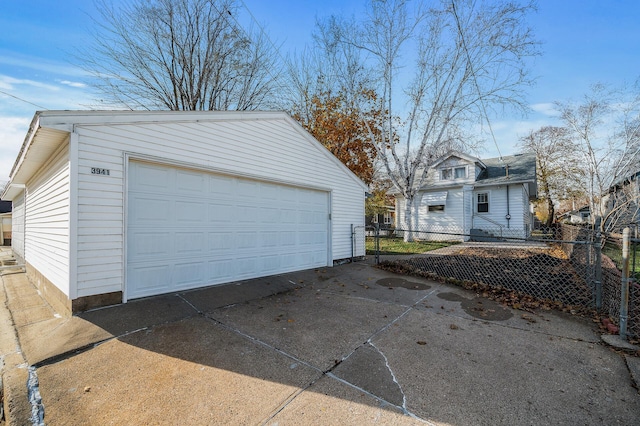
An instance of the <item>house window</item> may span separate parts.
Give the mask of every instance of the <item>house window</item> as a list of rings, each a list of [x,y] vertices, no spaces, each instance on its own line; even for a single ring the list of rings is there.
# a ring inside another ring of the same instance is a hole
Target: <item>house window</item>
[[[477,212],[480,213],[488,213],[489,211],[489,194],[487,193],[478,193],[477,196]]]
[[[385,212],[384,215],[384,223],[385,225],[389,225],[392,223],[392,219],[391,214],[390,212]]]
[[[441,180],[445,180],[464,179],[466,178],[466,167],[457,167],[453,168],[447,168],[441,170]]]
[[[428,211],[431,212],[441,212],[441,213],[445,211],[445,205],[429,205],[428,207]]]

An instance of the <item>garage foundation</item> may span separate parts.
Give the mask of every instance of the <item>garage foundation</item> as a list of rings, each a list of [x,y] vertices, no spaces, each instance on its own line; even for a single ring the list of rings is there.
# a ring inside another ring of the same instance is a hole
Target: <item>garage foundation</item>
[[[69,317],[76,313],[85,311],[90,309],[122,303],[122,292],[114,292],[82,297],[71,300],[49,280],[35,268],[26,261],[26,266],[27,276],[30,280],[40,292],[42,296],[51,306],[57,313],[65,317]]]

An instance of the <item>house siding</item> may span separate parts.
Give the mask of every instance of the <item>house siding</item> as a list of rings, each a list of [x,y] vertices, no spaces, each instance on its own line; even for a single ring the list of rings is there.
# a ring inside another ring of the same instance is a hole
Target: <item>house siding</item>
[[[413,234],[414,238],[424,240],[443,241],[447,240],[456,241],[460,241],[464,239],[464,206],[463,202],[464,196],[463,190],[461,189],[451,189],[447,191],[447,198],[444,212],[428,212],[428,205],[421,200],[416,199],[412,213],[417,220],[414,231],[424,231]],[[406,201],[402,198],[398,198],[396,212],[398,223],[402,229],[405,222],[405,211]],[[450,234],[460,234],[458,235],[448,235]]]
[[[529,209],[524,207],[528,198],[522,201],[523,197],[526,197],[523,184],[509,185],[509,204],[507,204],[507,191],[506,186],[492,186],[475,188],[473,197],[474,207],[473,228],[481,229],[493,232],[499,232],[501,227],[502,236],[522,238],[526,237],[526,217]],[[485,192],[489,193],[489,213],[477,213],[477,194]],[[507,214],[511,215],[511,221],[506,219]]]
[[[124,247],[126,176],[126,155],[151,161],[170,158],[172,164],[274,182],[323,189],[331,191],[331,251],[333,260],[351,257],[351,224],[364,225],[364,195],[362,186],[339,165],[323,152],[324,148],[307,140],[291,121],[276,118],[245,121],[232,120],[189,122],[173,122],[146,124],[76,125],[78,140],[78,268],[77,275],[78,297],[123,290],[125,253]],[[109,176],[91,174],[91,167],[109,168]]]
[[[25,216],[24,191],[18,197],[13,200],[12,207],[12,235],[11,244],[13,252],[24,260],[24,230]]]
[[[69,198],[69,146],[68,141],[59,148],[48,162],[26,185],[26,197],[22,204],[24,222],[19,226],[23,226],[24,242],[16,241],[17,244],[23,243],[24,259],[35,269],[68,296],[69,292],[69,211],[70,207]]]

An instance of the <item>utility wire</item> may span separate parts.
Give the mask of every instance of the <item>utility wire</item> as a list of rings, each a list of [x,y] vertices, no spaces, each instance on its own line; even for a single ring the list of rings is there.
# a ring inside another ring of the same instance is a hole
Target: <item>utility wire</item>
[[[41,109],[44,110],[48,110],[48,108],[43,107],[39,105],[26,100],[17,96],[11,94],[4,91],[0,90],[0,93],[13,98],[31,105]]]
[[[256,19],[255,17],[243,0],[240,0],[242,6],[246,9],[254,23],[256,24],[262,34],[266,39],[274,50],[277,56],[284,62],[287,67],[291,70],[291,66],[289,62],[283,57],[279,49],[275,45],[262,26]],[[238,28],[244,33],[247,38],[251,39],[251,37],[247,30],[240,23],[236,17],[228,9],[227,11],[228,14],[235,23],[236,25],[233,30],[234,30],[238,36],[239,34]],[[278,76],[275,76],[270,68],[266,71],[276,83],[279,79]],[[212,2],[212,6],[218,10],[217,6]]]
[[[282,53],[281,49],[274,43],[272,39],[269,35],[265,30],[264,26],[257,20],[255,16],[250,9],[246,4],[244,0],[240,0],[241,4],[247,11],[252,20],[257,26],[260,30],[262,34],[268,41],[271,45],[276,54],[280,59],[286,68],[289,75],[284,78],[291,79],[291,75],[295,74],[296,71],[293,64],[291,60],[285,57]],[[285,88],[291,95],[295,96],[295,92],[290,84],[286,84]]]
[[[476,75],[470,56],[457,12],[455,4],[455,0],[451,1],[453,13],[455,18],[458,30],[467,59],[468,64],[473,78],[476,89],[478,93],[481,107],[489,128],[492,139],[497,150],[499,154],[500,161],[503,161],[503,157],[497,142],[493,131],[492,126],[487,113],[482,94],[480,90]]]

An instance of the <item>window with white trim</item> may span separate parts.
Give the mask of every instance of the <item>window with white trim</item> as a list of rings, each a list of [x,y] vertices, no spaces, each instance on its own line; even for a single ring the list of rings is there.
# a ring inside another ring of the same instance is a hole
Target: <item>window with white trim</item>
[[[385,212],[384,215],[384,224],[387,225],[388,225],[392,223],[392,219],[391,214],[390,212]]]
[[[435,212],[444,213],[445,209],[445,205],[441,205],[440,204],[436,205],[429,205],[428,207],[428,211],[431,212]]]
[[[484,193],[480,193],[476,194],[477,203],[476,205],[476,209],[477,213],[488,213],[489,211],[489,194],[490,193],[486,192]]]
[[[467,175],[467,169],[466,165],[461,167],[455,167],[443,169],[441,171],[441,180],[449,180],[462,179],[466,179]]]

